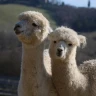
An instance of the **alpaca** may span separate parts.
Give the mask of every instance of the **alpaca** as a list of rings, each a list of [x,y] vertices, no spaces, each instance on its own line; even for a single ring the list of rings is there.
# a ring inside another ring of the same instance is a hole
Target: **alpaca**
[[[79,35],[73,30],[69,28],[63,26],[58,28],[54,31],[55,32],[50,33],[48,37],[50,41],[49,53],[51,58],[52,70],[52,79],[55,86],[58,91],[59,95],[62,96],[96,96],[96,60],[93,60],[85,61],[84,64],[79,65],[81,66],[77,66],[75,58],[76,56],[76,50],[77,48],[81,43],[84,47],[86,44],[86,40],[85,36]]]
[[[33,11],[24,11],[26,12],[22,12],[19,16],[19,22],[15,25],[14,30],[18,38],[22,43],[22,59],[21,70],[20,79],[18,87],[18,96],[57,96],[56,90],[55,89],[52,83],[51,76],[51,66],[50,59],[48,55],[48,49],[44,50],[46,45],[47,36],[51,29],[50,25],[48,21],[41,13]]]

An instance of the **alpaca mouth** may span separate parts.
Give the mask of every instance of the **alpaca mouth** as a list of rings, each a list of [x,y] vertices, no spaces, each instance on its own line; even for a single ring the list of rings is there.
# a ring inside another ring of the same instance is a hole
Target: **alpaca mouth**
[[[63,56],[62,55],[62,52],[58,51],[57,51],[56,55],[59,57]]]
[[[17,28],[16,30],[14,30],[17,36],[18,35],[20,34],[24,31],[19,31]]]
[[[21,32],[19,31],[15,31],[15,32],[18,36]]]

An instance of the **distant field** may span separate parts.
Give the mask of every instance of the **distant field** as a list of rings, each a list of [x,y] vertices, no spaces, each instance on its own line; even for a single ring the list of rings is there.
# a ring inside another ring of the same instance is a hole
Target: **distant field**
[[[14,77],[2,76],[4,77],[0,76],[0,96],[17,96],[17,92],[18,80],[16,77]]]
[[[0,30],[12,30],[14,25],[15,24],[17,20],[18,14],[24,11],[32,10],[33,12],[34,10],[37,11],[42,12],[46,18],[50,21],[52,27],[55,28],[56,26],[56,22],[55,22],[50,14],[51,13],[46,10],[38,8],[31,7],[20,5],[10,4],[6,4],[8,5],[0,5]]]

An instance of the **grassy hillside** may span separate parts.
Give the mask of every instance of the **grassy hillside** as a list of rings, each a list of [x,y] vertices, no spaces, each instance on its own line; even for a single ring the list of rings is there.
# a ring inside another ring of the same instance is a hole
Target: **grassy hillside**
[[[15,23],[16,23],[18,14],[24,11],[32,10],[33,12],[33,10],[38,11],[43,13],[46,18],[50,21],[52,27],[56,27],[56,23],[53,19],[50,14],[50,12],[46,11],[47,10],[32,7],[29,7],[21,5],[7,4],[9,5],[0,5],[0,30],[12,30]]]

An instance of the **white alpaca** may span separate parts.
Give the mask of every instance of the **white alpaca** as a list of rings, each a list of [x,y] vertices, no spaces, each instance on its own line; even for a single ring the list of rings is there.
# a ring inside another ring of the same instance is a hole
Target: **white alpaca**
[[[49,52],[50,54],[52,66],[52,79],[55,86],[58,91],[60,96],[96,96],[96,60],[91,60],[84,62],[84,64],[77,66],[75,58],[76,56],[76,50],[78,45],[79,47],[81,42],[84,46],[86,43],[86,38],[84,36],[80,35],[79,35],[73,30],[62,26],[62,27],[57,28],[55,31],[49,34],[50,44]]]
[[[49,53],[46,51],[44,52],[45,45],[50,28],[49,22],[48,21],[41,13],[33,11],[28,11],[21,13],[19,16],[19,22],[16,24],[14,29],[16,34],[18,38],[22,43],[22,57],[21,72],[20,79],[18,87],[18,96],[57,96],[55,90],[55,89],[52,84],[51,79],[51,72],[50,59],[47,53]]]

